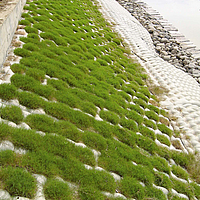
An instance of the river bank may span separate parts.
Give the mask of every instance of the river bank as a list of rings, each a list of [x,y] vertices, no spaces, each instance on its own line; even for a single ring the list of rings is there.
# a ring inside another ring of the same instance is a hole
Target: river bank
[[[160,14],[145,3],[141,1],[125,0],[116,0],[135,17],[150,34],[152,40],[156,51],[162,59],[172,64],[177,68],[180,69],[189,74],[200,84],[200,50],[197,49],[195,45],[186,38],[179,32],[177,28],[173,27],[171,23],[164,19]]]
[[[169,21],[184,35],[192,42],[197,46],[197,49],[200,49],[200,22],[199,24],[200,18],[200,1],[198,0],[161,0],[163,1],[155,0],[142,0],[146,3],[152,7],[160,13],[163,17]]]
[[[105,6],[105,15],[110,22],[110,23],[115,24],[114,28],[121,36],[128,45],[131,50],[134,56],[133,57],[138,60],[142,67],[144,67],[148,75],[151,79],[154,85],[155,85],[159,88],[164,88],[169,92],[162,96],[162,100],[160,102],[161,106],[168,111],[168,113],[176,118],[176,122],[172,122],[174,130],[180,131],[185,134],[181,134],[182,140],[185,146],[189,147],[190,146],[187,141],[188,139],[192,145],[196,150],[200,151],[200,106],[199,102],[200,96],[200,89],[199,85],[196,80],[182,70],[179,69],[169,62],[161,58],[156,51],[155,46],[151,38],[151,34],[143,27],[135,17],[131,16],[130,12],[127,12],[127,10],[116,5],[113,0],[113,5],[105,0],[101,0],[102,4],[105,3],[104,8]],[[129,5],[130,3],[129,1],[123,2]],[[148,15],[149,19],[152,16]],[[181,46],[180,45],[177,41],[177,45]],[[114,10],[114,4],[116,7]],[[195,58],[191,54],[191,57]],[[145,21],[149,22],[148,20]]]

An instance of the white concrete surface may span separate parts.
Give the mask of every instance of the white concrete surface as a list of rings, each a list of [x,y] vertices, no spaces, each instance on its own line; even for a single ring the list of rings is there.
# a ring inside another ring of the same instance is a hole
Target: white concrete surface
[[[3,21],[1,25],[0,23],[0,67],[1,67],[6,57],[7,51],[9,47],[18,24],[19,19],[20,21],[22,11],[24,6],[26,2],[26,0],[16,0],[9,4],[9,10],[3,11],[1,11],[1,13],[0,17],[2,20]]]

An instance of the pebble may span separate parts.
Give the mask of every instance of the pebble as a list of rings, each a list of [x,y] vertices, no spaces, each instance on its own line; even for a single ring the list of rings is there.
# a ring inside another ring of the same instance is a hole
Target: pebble
[[[11,141],[4,140],[6,141],[2,141],[0,144],[0,149],[1,151],[10,150],[14,151],[14,147],[13,143],[9,142]]]
[[[0,199],[6,200],[10,200],[11,198],[10,194],[6,191],[1,189],[0,190]]]

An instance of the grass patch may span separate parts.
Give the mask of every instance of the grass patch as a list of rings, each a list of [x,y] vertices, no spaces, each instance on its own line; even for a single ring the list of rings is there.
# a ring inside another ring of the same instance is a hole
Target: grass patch
[[[101,118],[115,125],[119,123],[119,119],[118,115],[117,115],[113,112],[109,111],[101,110],[99,114]]]
[[[158,129],[163,133],[168,135],[170,138],[172,135],[172,130],[168,128],[165,124],[157,124]]]
[[[153,199],[166,200],[167,199],[164,193],[160,190],[156,188],[152,187],[148,187],[146,190],[146,196],[151,199]]]
[[[170,172],[170,167],[167,161],[163,158],[158,156],[154,156],[152,160],[152,165],[158,170],[162,172],[164,172],[169,174]]]
[[[130,120],[123,118],[121,118],[120,121],[120,125],[123,126],[123,127],[135,132],[139,131],[138,130],[138,127],[136,122],[134,120]]]
[[[107,148],[107,144],[104,138],[100,135],[96,133],[92,132],[90,132],[86,131],[83,137],[83,140],[84,144],[85,144],[93,149],[100,150],[98,151],[105,150]]]
[[[39,130],[45,132],[51,133],[55,132],[56,128],[56,124],[52,118],[45,115],[39,114],[31,114],[26,117],[25,122],[33,129]]]
[[[169,190],[170,189],[172,188],[172,183],[169,177],[168,177],[163,173],[156,171],[155,174],[155,185],[163,187]]]
[[[11,64],[11,69],[14,73],[18,73],[21,74],[25,73],[26,69],[26,67],[24,65],[20,64],[13,64],[12,66]]]
[[[146,127],[142,125],[140,126],[139,127],[139,131],[142,135],[146,137],[146,136],[152,139],[153,140],[155,140],[156,137],[154,131],[153,131]]]
[[[135,111],[141,115],[144,115],[144,111],[138,104],[134,105],[132,103],[129,107],[130,109]]]
[[[193,182],[194,183],[191,183],[192,188],[193,186],[194,192],[194,193],[197,199],[199,199],[200,197],[200,186]]]
[[[136,121],[139,126],[143,121],[143,117],[137,113],[138,112],[131,110],[133,111],[129,111],[126,115],[126,117],[130,119],[135,121],[135,123]]]
[[[145,111],[145,114],[148,118],[153,120],[157,122],[159,121],[159,116],[153,111]]]
[[[172,168],[172,172],[178,177],[183,179],[188,180],[189,176],[189,175],[182,167],[175,165],[173,165]]]
[[[5,151],[0,151],[0,164],[1,166],[10,165],[15,161],[15,156],[13,151],[9,150],[3,150]]]
[[[155,123],[151,120],[149,120],[145,118],[144,119],[144,123],[143,121],[144,125],[145,125],[150,128],[154,129],[154,131],[157,127]]]
[[[65,183],[59,180],[55,179],[48,179],[44,187],[44,191],[45,197],[46,199],[50,199],[57,200],[57,199],[64,200],[71,200],[72,198],[71,192],[69,186]]]
[[[120,191],[121,189],[122,194],[123,194],[129,198],[143,199],[145,195],[145,190],[143,186],[139,183],[140,182],[134,179],[135,178],[128,177],[124,177],[122,181],[121,182]]]
[[[186,195],[190,198],[192,198],[193,194],[193,187],[191,185],[187,184],[184,183],[178,180],[172,179],[170,180],[172,180],[173,188],[178,192]]]
[[[0,109],[0,112],[1,118],[11,121],[17,124],[18,124],[22,121],[23,121],[24,116],[23,115],[22,111],[18,106],[10,105],[12,106],[7,106],[3,108]]]
[[[81,199],[82,200],[97,200],[95,199],[103,200],[105,199],[103,194],[98,190],[95,188],[91,186],[84,186],[80,188],[79,191],[79,195]]]
[[[33,69],[31,68],[26,71],[26,75],[32,77],[37,80],[41,82],[44,80],[45,76],[45,72],[38,69]]]
[[[27,107],[28,108],[33,109],[37,109],[43,107],[44,103],[44,100],[37,95],[33,93],[29,92],[20,92],[18,95],[18,99],[20,104]]]
[[[14,85],[3,83],[5,84],[0,84],[0,97],[2,100],[6,100],[7,101],[15,98],[17,94],[17,91],[15,86]]]
[[[164,135],[158,134],[156,135],[157,139],[157,140],[166,145],[169,146],[171,145],[171,143],[167,137]]]
[[[31,198],[34,196],[36,189],[36,182],[34,178],[31,174],[27,172],[23,169],[19,168],[13,168],[9,166],[10,167],[5,168],[0,170],[0,176],[3,181],[4,189],[5,189],[13,196],[20,196],[24,197]]]

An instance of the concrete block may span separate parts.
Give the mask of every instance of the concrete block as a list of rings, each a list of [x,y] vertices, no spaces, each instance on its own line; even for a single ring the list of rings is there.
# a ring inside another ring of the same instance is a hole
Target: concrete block
[[[1,24],[0,25],[0,66],[1,68],[6,57],[7,51],[10,45],[15,32],[18,24],[19,19],[20,20],[24,5],[26,4],[26,0],[15,0],[11,3],[13,4],[8,5],[9,7],[6,14],[5,12],[5,15],[2,11],[0,18],[2,18],[3,19]]]

